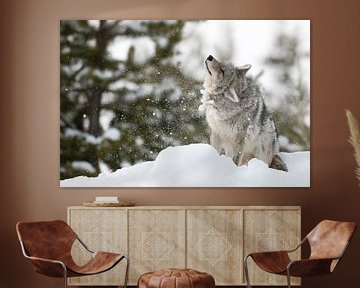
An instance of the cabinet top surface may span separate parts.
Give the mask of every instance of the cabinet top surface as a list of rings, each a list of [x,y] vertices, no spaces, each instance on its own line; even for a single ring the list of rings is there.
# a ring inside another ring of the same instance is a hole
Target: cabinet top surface
[[[248,210],[255,209],[268,209],[291,210],[300,210],[302,206],[144,206],[122,207],[96,207],[74,206],[69,206],[68,209],[115,209],[148,210],[154,209],[175,210],[188,210],[192,209],[196,210],[209,209],[229,210],[244,209]]]

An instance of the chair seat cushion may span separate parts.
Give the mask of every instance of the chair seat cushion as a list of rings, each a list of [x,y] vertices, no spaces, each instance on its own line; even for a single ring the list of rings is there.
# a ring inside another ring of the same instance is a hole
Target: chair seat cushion
[[[270,272],[268,273],[282,274],[286,274],[286,270],[287,266],[291,261],[287,252],[285,251],[278,251],[274,252],[264,252],[252,253],[250,254],[253,259],[258,266],[265,271]]]
[[[95,252],[90,260],[83,266],[78,266],[71,261],[65,264],[69,270],[68,277],[81,276],[90,275],[99,273],[104,272],[110,269],[116,265],[119,261],[123,259],[124,255],[115,253],[105,252]]]
[[[138,284],[138,288],[189,288],[187,287],[196,288],[211,288],[215,287],[215,281],[212,275],[204,272],[200,272],[192,269],[167,269],[147,273],[142,275],[139,279]]]

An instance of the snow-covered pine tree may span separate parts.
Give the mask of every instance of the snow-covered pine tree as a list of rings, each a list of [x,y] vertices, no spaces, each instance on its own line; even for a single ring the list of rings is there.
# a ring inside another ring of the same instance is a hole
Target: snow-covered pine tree
[[[274,115],[276,125],[280,137],[281,151],[289,151],[310,150],[310,133],[309,120],[310,116],[309,105],[310,99],[308,82],[307,84],[302,77],[303,73],[302,60],[309,58],[309,51],[300,51],[299,46],[299,40],[297,36],[292,36],[280,33],[277,37],[273,51],[266,59],[266,63],[269,67],[273,68],[277,76],[277,83],[273,83],[278,87],[276,95],[268,95],[268,97],[278,97],[278,103],[275,108]]]
[[[197,112],[200,88],[201,84],[184,74],[173,59],[176,44],[181,40],[183,21],[107,21],[61,21],[61,179],[82,175],[96,175],[101,171],[100,166],[104,164],[112,170],[144,161],[154,159],[161,150],[169,146],[187,144],[195,142],[207,142],[207,127]],[[127,49],[126,60],[115,60],[110,52],[110,48],[115,39]],[[134,44],[126,48],[129,40]]]
[[[61,21],[60,28],[60,41],[61,81],[60,94],[61,104],[60,152],[61,168],[60,175],[61,179],[82,175],[93,176],[99,174],[99,150],[102,140],[103,129],[100,123],[102,97],[110,85],[120,79],[121,75],[118,69],[119,61],[112,58],[107,51],[110,45],[119,34],[117,29],[118,21],[96,21],[92,22],[85,20],[81,21]]]

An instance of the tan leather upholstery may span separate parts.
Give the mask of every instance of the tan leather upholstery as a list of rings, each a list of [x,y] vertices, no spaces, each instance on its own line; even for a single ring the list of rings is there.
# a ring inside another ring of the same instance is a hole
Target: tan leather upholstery
[[[120,254],[104,252],[98,252],[94,253],[88,263],[82,266],[78,266],[73,260],[71,253],[72,244],[78,239],[76,234],[67,223],[61,220],[54,221],[26,222],[19,222],[16,227],[19,239],[23,243],[27,253],[37,272],[52,277],[64,277],[64,268],[59,261],[65,264],[67,271],[67,277],[82,276],[100,273],[108,270],[115,266],[118,262],[124,258],[124,254]],[[50,261],[45,261],[41,259],[52,260]]]
[[[301,277],[315,275],[327,274],[332,272],[344,254],[353,235],[356,228],[356,223],[352,222],[341,222],[328,220],[324,220],[317,225],[306,237],[311,249],[311,254],[308,260],[306,259],[291,261],[288,253],[292,251],[281,251],[265,252],[251,253],[249,255],[261,269],[270,273]],[[247,269],[246,260],[245,258],[245,269]]]
[[[251,256],[257,265],[263,270],[270,273],[281,274],[285,271],[286,272],[287,265],[291,262],[291,261],[287,252],[283,251],[275,251],[273,252],[266,252],[252,253]]]
[[[324,220],[317,225],[307,236],[311,249],[310,259],[317,258],[335,258],[341,255],[347,243],[352,236],[354,232],[356,224],[352,222],[341,222],[326,220]]]
[[[195,270],[189,269],[169,269],[146,273],[142,275],[139,279],[138,284],[138,288],[215,288],[215,282],[214,278],[210,274],[203,272],[199,272]]]

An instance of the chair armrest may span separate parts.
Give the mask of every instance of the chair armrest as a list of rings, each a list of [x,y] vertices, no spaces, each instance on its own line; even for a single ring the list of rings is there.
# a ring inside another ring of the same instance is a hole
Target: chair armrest
[[[307,237],[303,238],[299,244],[294,248],[289,250],[284,250],[289,253],[295,252],[298,248],[299,248],[307,241]]]
[[[62,261],[51,259],[43,258],[39,257],[27,256],[25,257],[33,261],[47,262],[55,264],[59,264],[64,267],[66,267],[64,263]]]
[[[88,252],[92,253],[96,253],[94,251],[90,250],[90,248],[80,239],[78,235],[76,235],[76,238]]]
[[[255,252],[250,253],[245,257],[251,257],[253,258],[265,256],[263,257],[275,257],[288,255],[288,251],[286,250],[280,250],[278,251],[273,251]]]
[[[26,258],[30,259],[33,264],[36,271],[37,272],[41,274],[53,277],[63,277],[67,275],[67,270],[66,266],[62,261],[50,259],[42,258],[38,257],[26,256]]]
[[[53,277],[66,277],[67,271],[66,265],[61,261],[52,259],[48,259],[39,257],[30,256],[27,252],[22,241],[20,241],[21,249],[22,247],[22,252],[25,258],[30,259],[35,269],[38,273]]]
[[[270,255],[275,253],[276,254],[281,254],[286,253],[286,254],[294,252],[299,248],[306,242],[307,238],[306,237],[301,240],[301,241],[295,248],[286,250],[272,251],[257,252],[249,253],[245,258],[245,259],[252,255],[253,254],[259,253],[263,254],[267,253],[266,254]]]
[[[332,265],[333,261],[338,261],[339,258],[321,258],[317,259],[307,259],[291,261],[287,266],[287,270],[290,276],[297,276],[297,277],[317,275],[326,274],[328,274],[332,272]]]
[[[268,251],[266,252],[261,252],[251,253],[247,256],[246,257],[244,261],[246,262],[248,257],[251,257],[254,261],[261,269],[270,273],[276,273],[276,274],[285,272],[286,270],[287,265],[291,262],[291,259],[290,259],[287,251]]]

